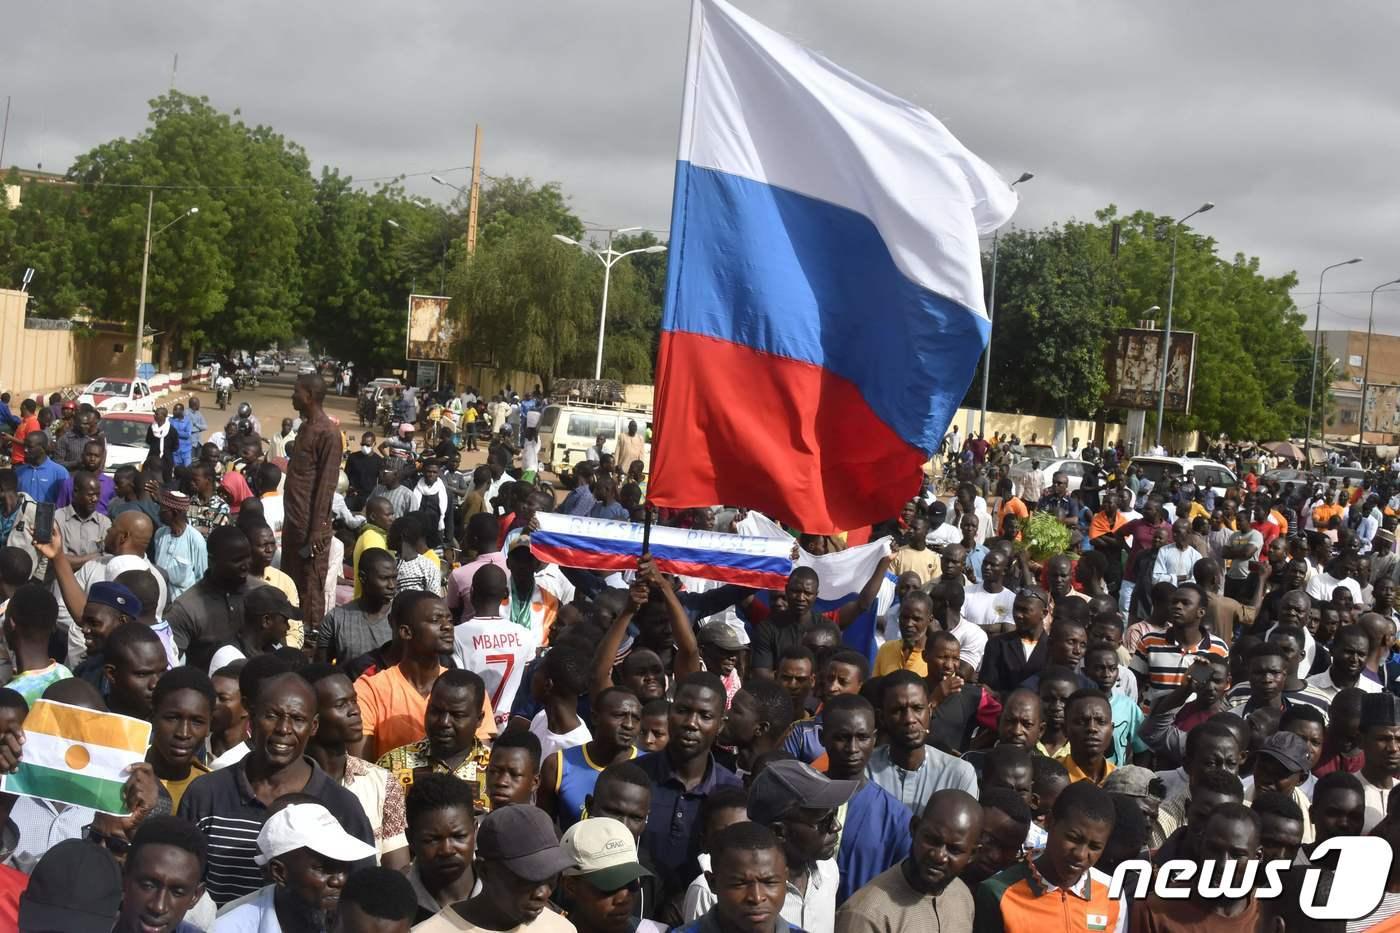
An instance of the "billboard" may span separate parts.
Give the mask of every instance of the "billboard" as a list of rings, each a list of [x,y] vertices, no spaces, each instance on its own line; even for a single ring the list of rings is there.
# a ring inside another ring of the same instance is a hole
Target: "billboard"
[[[406,360],[440,361],[447,362],[453,360],[452,351],[458,335],[456,324],[448,315],[449,296],[409,295]]]
[[[1107,344],[1105,367],[1109,388],[1104,404],[1108,408],[1156,410],[1161,382],[1161,359],[1164,333],[1160,330],[1122,328]],[[1196,334],[1191,332],[1172,331],[1167,366],[1165,410],[1189,413],[1193,383]]]
[[[1400,385],[1368,384],[1365,403],[1364,429],[1366,433],[1400,434]]]

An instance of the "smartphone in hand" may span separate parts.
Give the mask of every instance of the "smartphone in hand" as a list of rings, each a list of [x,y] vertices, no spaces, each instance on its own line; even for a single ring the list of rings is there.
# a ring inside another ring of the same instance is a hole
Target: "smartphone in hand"
[[[47,502],[36,503],[35,522],[32,535],[35,543],[42,544],[49,544],[52,540],[54,523],[55,507],[53,503]]]

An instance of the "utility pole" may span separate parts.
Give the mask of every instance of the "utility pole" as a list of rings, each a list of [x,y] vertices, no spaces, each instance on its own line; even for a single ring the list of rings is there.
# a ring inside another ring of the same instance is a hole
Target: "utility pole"
[[[4,166],[4,154],[5,144],[7,137],[11,103],[11,97],[7,94],[3,127],[0,131],[0,172],[3,172]]]
[[[148,208],[146,221],[141,280],[136,334],[135,365],[134,377],[139,379],[143,354],[147,277],[151,247],[151,232],[153,208],[154,188],[148,191]]]
[[[466,241],[466,251],[469,256],[474,254],[476,239],[480,190],[482,135],[481,125],[475,124],[474,143],[472,166],[472,174],[470,187],[468,221],[465,237]]]

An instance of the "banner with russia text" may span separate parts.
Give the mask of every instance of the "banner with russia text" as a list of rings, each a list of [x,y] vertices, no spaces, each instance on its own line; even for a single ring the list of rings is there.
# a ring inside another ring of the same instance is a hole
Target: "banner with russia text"
[[[674,528],[652,525],[649,546],[651,555],[661,571],[761,589],[783,589],[793,566],[793,542],[788,540]],[[639,524],[538,512],[536,516],[539,528],[530,535],[532,553],[542,561],[581,569],[615,571],[634,569],[642,551],[643,526]]]

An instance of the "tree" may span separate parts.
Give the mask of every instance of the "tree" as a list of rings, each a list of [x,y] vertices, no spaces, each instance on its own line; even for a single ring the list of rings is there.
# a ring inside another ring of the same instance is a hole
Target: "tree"
[[[1121,327],[1136,324],[1150,305],[1167,308],[1172,232],[1169,219],[1140,211],[1120,220],[1111,205],[1091,223],[1073,221],[1039,231],[1015,230],[1000,237],[989,408],[1088,418],[1100,414],[1107,384],[1104,362],[1105,341]],[[1198,333],[1192,408],[1188,415],[1167,413],[1167,426],[1242,437],[1278,437],[1301,429],[1308,378],[1298,361],[1308,353],[1303,321],[1288,295],[1296,280],[1291,274],[1272,278],[1260,274],[1258,260],[1240,254],[1227,261],[1216,254],[1214,241],[1183,228],[1178,233],[1173,329]],[[1122,224],[1117,256],[1110,252],[1113,222]],[[980,371],[969,392],[968,404],[980,405]]]
[[[497,179],[482,193],[477,254],[462,263],[449,278],[453,312],[465,326],[468,358],[507,368],[537,371],[548,381],[561,376],[592,376],[604,271],[596,258],[553,239],[556,232],[582,242],[585,227],[570,211],[557,185],[536,186],[527,179]],[[629,382],[650,382],[660,307],[653,299],[645,268],[628,267],[640,255],[615,266],[611,275],[603,375]]]

